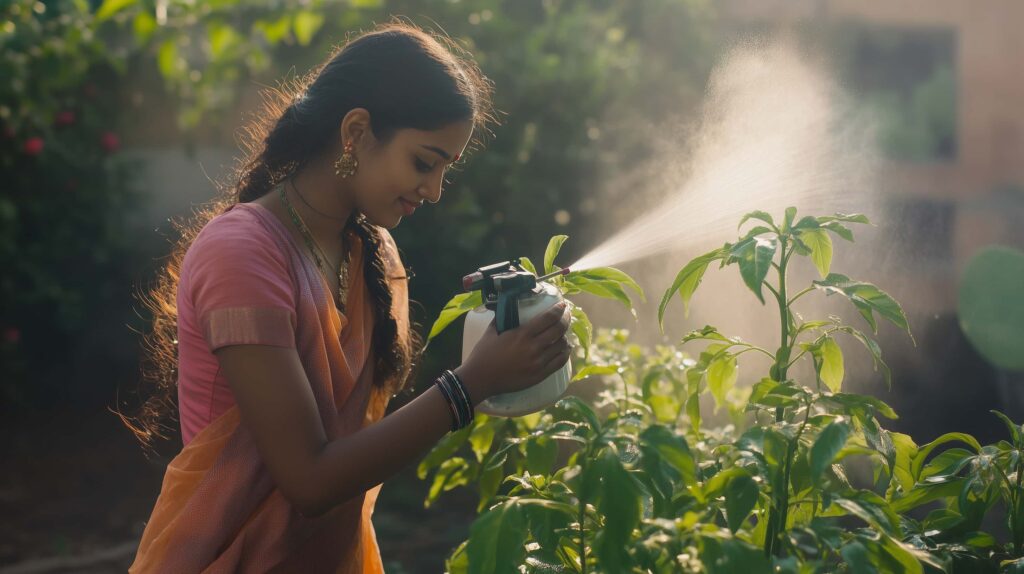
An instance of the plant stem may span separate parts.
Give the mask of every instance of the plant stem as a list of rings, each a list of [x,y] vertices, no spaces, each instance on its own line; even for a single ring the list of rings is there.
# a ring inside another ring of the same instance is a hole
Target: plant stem
[[[780,264],[778,268],[779,284],[777,301],[779,305],[781,326],[780,347],[779,351],[776,355],[776,369],[779,382],[784,381],[787,377],[787,362],[789,358],[789,353],[785,351],[789,344],[789,311],[787,303],[786,269],[788,261],[786,237],[781,237],[781,247]],[[782,422],[784,415],[784,408],[779,406],[776,410],[776,422]]]
[[[805,294],[810,292],[814,290],[814,285],[806,288],[800,292],[787,302],[790,307],[796,300],[797,300]]]
[[[787,297],[786,274],[790,254],[787,250],[787,240],[785,236],[780,236],[781,245],[779,263],[776,267],[779,275],[777,297],[780,315],[780,347],[776,354],[776,361],[773,367],[773,376],[780,382],[786,380],[790,356],[795,339],[791,341],[789,326],[790,326],[789,307]],[[772,494],[772,505],[769,509],[768,522],[764,550],[766,556],[771,556],[778,552],[777,544],[780,533],[784,530],[788,512],[788,488],[792,455],[800,435],[789,446],[776,488]],[[783,422],[785,415],[785,408],[776,407],[776,423]],[[806,418],[800,430],[801,434],[806,424]]]
[[[585,537],[584,527],[585,517],[585,511],[586,503],[580,496],[579,503],[579,532],[580,544],[579,542],[581,565],[581,570],[582,574],[587,574]]]

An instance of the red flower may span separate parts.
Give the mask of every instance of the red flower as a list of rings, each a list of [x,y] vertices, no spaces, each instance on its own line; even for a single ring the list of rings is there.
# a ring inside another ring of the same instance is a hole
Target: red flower
[[[4,331],[4,340],[9,343],[15,343],[19,342],[20,338],[20,331],[17,327],[9,326]]]
[[[44,142],[42,138],[38,137],[32,137],[25,141],[23,150],[27,154],[33,156],[39,155],[42,151],[44,146]]]
[[[118,136],[112,132],[104,132],[100,140],[101,145],[106,152],[111,153],[117,150],[120,144]]]
[[[75,115],[73,111],[63,111],[58,113],[55,119],[55,125],[59,127],[73,124],[75,121]]]

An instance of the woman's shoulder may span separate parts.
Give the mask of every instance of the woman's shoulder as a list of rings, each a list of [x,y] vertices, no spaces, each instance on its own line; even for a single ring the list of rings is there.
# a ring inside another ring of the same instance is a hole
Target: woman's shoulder
[[[223,262],[244,260],[249,262],[272,261],[282,264],[287,264],[287,258],[275,234],[257,211],[258,208],[247,204],[234,204],[227,210],[214,216],[203,227],[196,236],[187,250],[182,265],[195,266],[197,259],[206,262]]]

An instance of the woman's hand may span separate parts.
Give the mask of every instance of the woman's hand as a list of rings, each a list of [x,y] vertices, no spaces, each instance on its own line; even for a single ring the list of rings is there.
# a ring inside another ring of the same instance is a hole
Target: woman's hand
[[[523,390],[540,382],[563,366],[570,356],[571,346],[566,335],[571,321],[571,314],[565,301],[561,301],[550,309],[540,314],[518,327],[498,335],[493,318],[468,358],[456,371],[470,392],[472,401],[477,404],[494,395]]]

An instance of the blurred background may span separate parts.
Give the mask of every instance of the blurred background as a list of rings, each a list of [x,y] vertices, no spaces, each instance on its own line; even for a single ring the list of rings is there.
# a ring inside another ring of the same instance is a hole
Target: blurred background
[[[177,433],[148,456],[112,410],[131,412],[146,389],[140,388],[141,334],[152,328],[137,295],[150,288],[176,237],[175,221],[212,198],[240,157],[239,132],[260,103],[260,90],[316,66],[345,35],[398,15],[460,41],[494,82],[501,119],[487,145],[450,176],[443,200],[402,223],[393,233],[414,278],[409,285],[416,318],[426,327],[460,286],[462,275],[481,265],[525,254],[538,261],[551,234],[567,233],[566,261],[581,255],[677,190],[667,174],[682,171],[708,117],[705,95],[718,61],[739,43],[785,37],[840,88],[845,106],[871,119],[870,187],[843,190],[842,206],[871,213],[877,226],[863,231],[845,263],[851,275],[877,284],[905,304],[917,342],[885,326],[878,335],[895,380],[889,391],[870,369],[851,371],[853,389],[882,397],[902,415],[890,427],[923,442],[947,431],[963,431],[992,442],[1004,431],[989,409],[1024,418],[1020,316],[1024,271],[1024,4],[1016,0],[831,1],[827,0],[349,0],[206,1],[156,0],[7,1],[0,3],[0,164],[4,173],[0,194],[0,419],[6,439],[0,443],[0,572],[124,572],[159,491],[164,466],[182,447]],[[388,573],[441,571],[444,557],[467,533],[477,499],[463,488],[446,493],[432,508],[422,507],[428,484],[415,478],[415,464],[384,485],[373,518]],[[581,298],[597,325],[628,328],[645,342],[669,342],[707,322],[760,339],[759,325],[772,318],[753,298],[718,289],[712,274],[685,321],[679,309],[666,336],[657,329],[656,303],[694,247],[682,245],[671,253],[623,265],[649,292],[636,321],[620,308]],[[391,403],[391,412],[428,387],[430,374],[459,361],[460,330],[451,328],[434,343],[417,380]],[[993,334],[964,318],[980,306]],[[754,189],[738,213],[761,208]],[[780,105],[786,107],[786,76],[779,77]],[[999,245],[999,258],[977,262]]]

